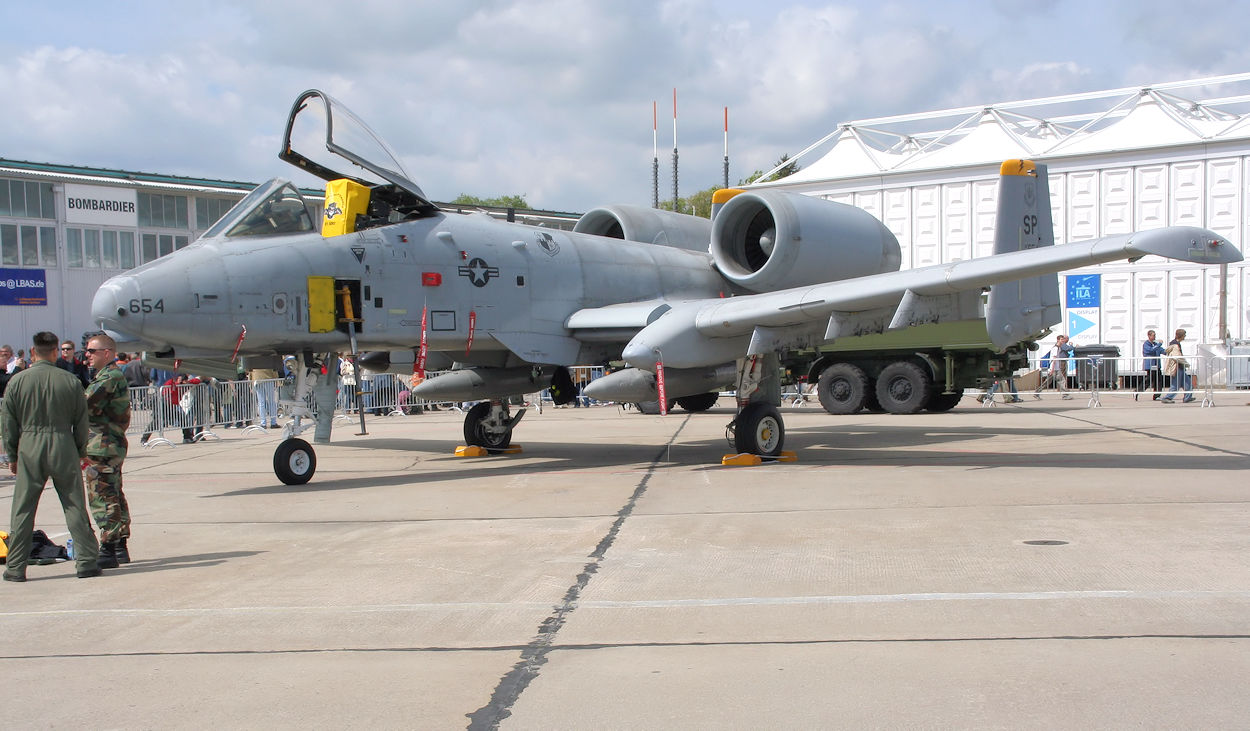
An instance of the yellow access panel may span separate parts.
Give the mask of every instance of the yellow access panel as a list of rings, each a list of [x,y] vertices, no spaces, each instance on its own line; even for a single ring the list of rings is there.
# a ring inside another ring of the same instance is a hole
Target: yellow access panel
[[[321,333],[330,332],[336,330],[334,278],[329,276],[308,276],[309,333]]]

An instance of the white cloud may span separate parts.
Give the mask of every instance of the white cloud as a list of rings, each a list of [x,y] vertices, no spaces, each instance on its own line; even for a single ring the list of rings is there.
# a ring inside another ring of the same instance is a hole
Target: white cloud
[[[680,0],[609,4],[559,0],[496,0],[460,4],[367,0],[349,6],[277,0],[261,3],[166,4],[142,1],[118,8],[87,3],[22,7],[21,27],[36,29],[27,37],[8,37],[0,48],[0,72],[6,79],[6,113],[0,116],[0,157],[253,180],[295,171],[275,159],[290,102],[306,87],[321,88],[345,101],[387,139],[431,196],[524,194],[534,206],[575,211],[612,201],[648,203],[651,190],[651,101],[659,101],[662,192],[670,195],[671,89],[680,92],[682,193],[689,193],[720,180],[723,106],[730,107],[733,181],[789,152],[793,154],[847,120],[1250,70],[1250,53],[1241,47],[1250,21],[1209,0],[1181,26],[1165,19],[1160,2],[1050,3],[895,0],[886,4]]]

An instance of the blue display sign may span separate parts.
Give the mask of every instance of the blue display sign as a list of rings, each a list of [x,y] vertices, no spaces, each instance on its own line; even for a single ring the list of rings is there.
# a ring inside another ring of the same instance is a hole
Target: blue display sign
[[[1101,275],[1097,274],[1089,275],[1070,275],[1065,278],[1066,284],[1066,307],[1071,308],[1101,307],[1101,294],[1100,279]]]
[[[46,273],[44,269],[0,268],[0,306],[44,306],[48,305],[47,298]]]

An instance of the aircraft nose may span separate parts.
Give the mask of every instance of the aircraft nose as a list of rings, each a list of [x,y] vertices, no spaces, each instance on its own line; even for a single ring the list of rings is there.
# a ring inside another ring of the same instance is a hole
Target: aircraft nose
[[[137,327],[141,325],[140,318],[131,313],[130,302],[140,300],[140,287],[133,276],[121,275],[108,280],[97,290],[92,303],[92,315],[94,320],[107,330],[137,335]]]

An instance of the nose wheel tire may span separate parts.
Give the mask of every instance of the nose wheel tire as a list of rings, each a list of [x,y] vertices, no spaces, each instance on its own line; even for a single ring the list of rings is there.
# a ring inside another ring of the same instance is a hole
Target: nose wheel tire
[[[296,438],[290,438],[280,443],[275,451],[273,460],[274,472],[281,482],[288,485],[295,485],[306,484],[316,471],[316,458],[314,450],[306,441]]]
[[[754,454],[764,456],[776,456],[780,455],[784,440],[784,428],[781,415],[777,408],[767,403],[758,402],[749,404],[740,411],[734,422],[734,448],[740,453]]]

